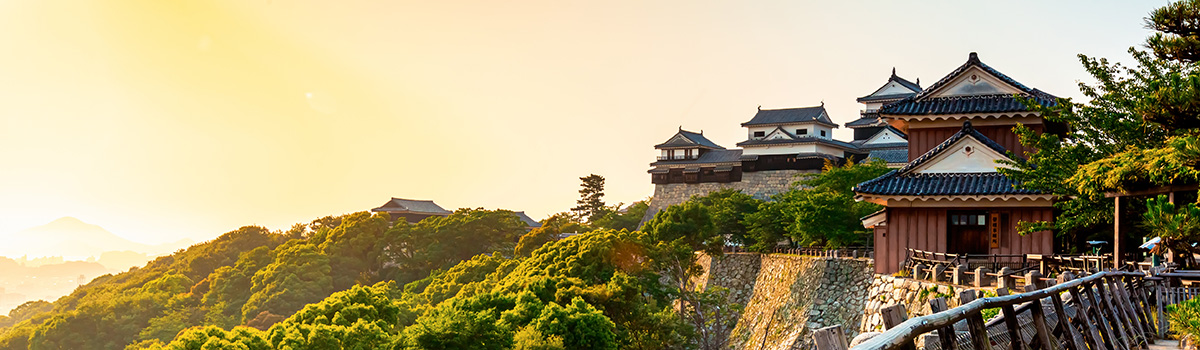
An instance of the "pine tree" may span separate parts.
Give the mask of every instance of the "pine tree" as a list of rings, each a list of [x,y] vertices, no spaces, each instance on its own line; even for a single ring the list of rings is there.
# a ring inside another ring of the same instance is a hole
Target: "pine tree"
[[[1175,60],[1192,63],[1200,61],[1200,21],[1200,1],[1194,0],[1185,0],[1172,3],[1153,11],[1146,19],[1146,27],[1158,32],[1147,40],[1147,45],[1160,59]]]
[[[603,201],[604,191],[604,177],[594,174],[580,178],[581,181],[580,198],[577,202],[577,206],[571,209],[580,218],[586,218],[589,222],[603,215],[607,209]]]

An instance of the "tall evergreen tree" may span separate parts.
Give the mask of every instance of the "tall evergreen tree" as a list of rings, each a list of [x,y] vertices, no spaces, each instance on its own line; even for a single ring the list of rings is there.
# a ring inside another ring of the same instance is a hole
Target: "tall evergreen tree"
[[[607,209],[603,201],[604,191],[604,177],[594,174],[580,178],[581,181],[580,198],[577,202],[577,206],[571,209],[574,212],[581,218],[587,218],[589,222],[603,215]]]

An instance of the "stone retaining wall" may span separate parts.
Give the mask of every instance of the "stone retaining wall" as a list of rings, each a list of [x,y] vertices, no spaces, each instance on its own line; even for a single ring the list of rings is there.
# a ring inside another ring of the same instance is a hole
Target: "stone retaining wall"
[[[870,286],[869,297],[863,310],[864,318],[858,332],[883,332],[883,325],[880,310],[884,307],[896,304],[904,304],[910,318],[930,314],[929,300],[939,297],[945,297],[951,307],[959,305],[957,294],[964,287],[941,283],[937,283],[884,275],[875,275]]]
[[[741,181],[729,183],[705,183],[689,184],[685,183],[665,184],[656,184],[654,193],[645,216],[642,221],[644,222],[663,209],[672,205],[683,203],[693,196],[702,196],[714,191],[730,188],[735,189],[759,199],[768,199],[774,195],[788,190],[792,183],[796,181],[795,175],[806,173],[818,173],[818,170],[775,170],[773,171],[743,172]]]
[[[792,255],[727,254],[721,259],[702,257],[701,262],[706,272],[700,279],[705,286],[720,286],[730,289],[733,301],[744,305],[743,313],[729,337],[731,349],[812,349],[810,331],[837,323],[855,335],[863,315],[863,309],[867,302],[868,288],[873,279],[873,263],[868,259],[842,259],[809,257]]]
[[[743,312],[729,337],[730,349],[812,349],[811,330],[839,324],[851,339],[861,332],[881,331],[883,327],[879,309],[899,302],[906,306],[910,318],[929,314],[928,300],[945,296],[951,307],[960,305],[956,294],[965,287],[875,274],[872,259],[828,258],[782,254],[728,253],[716,260],[702,255],[699,262],[704,269],[697,281],[701,287],[719,286],[729,289],[732,301],[744,306]]]

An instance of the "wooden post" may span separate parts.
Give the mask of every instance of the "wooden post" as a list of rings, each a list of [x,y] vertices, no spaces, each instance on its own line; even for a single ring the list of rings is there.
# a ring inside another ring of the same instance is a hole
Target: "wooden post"
[[[880,311],[885,330],[890,329],[904,322],[907,318],[907,313],[904,304],[895,304],[882,308]],[[915,342],[910,341],[900,348],[907,350],[916,350]]]
[[[1071,325],[1071,321],[1079,320],[1081,315],[1085,317],[1082,319],[1086,320],[1086,311],[1080,307],[1076,309],[1076,317],[1073,319],[1068,319],[1060,293],[1055,293],[1051,295],[1051,301],[1054,311],[1058,318],[1058,322],[1056,326],[1056,332],[1061,333],[1065,349],[1070,350],[1086,350],[1086,344],[1082,341],[1081,336],[1075,327]],[[1085,321],[1083,324],[1090,329],[1092,324]]]
[[[973,340],[974,350],[993,350],[990,339],[987,332],[986,325],[981,313],[977,312],[967,317],[969,332]]]
[[[1114,278],[1112,283],[1115,287],[1120,297],[1123,301],[1126,311],[1132,315],[1132,319],[1136,324],[1136,328],[1140,331],[1142,336],[1145,340],[1147,345],[1154,345],[1154,333],[1150,328],[1151,326],[1142,311],[1141,303],[1137,299],[1137,292],[1131,293],[1128,287],[1133,285],[1126,285],[1120,278]]]
[[[820,350],[846,350],[848,346],[846,337],[840,325],[836,325],[828,327],[815,330],[812,335],[817,349]]]
[[[1143,304],[1145,316],[1152,324],[1152,329],[1156,338],[1163,339],[1160,335],[1161,331],[1160,324],[1156,321],[1158,320],[1155,316],[1155,305],[1152,300],[1156,299],[1157,284],[1150,280],[1144,279],[1140,279],[1141,287],[1139,295]]]
[[[1112,346],[1116,349],[1131,349],[1128,342],[1130,335],[1126,333],[1121,320],[1118,314],[1114,312],[1108,299],[1101,280],[1086,289],[1089,295],[1089,299],[1093,300],[1097,308],[1098,313],[1111,332],[1108,338],[1113,342]],[[1091,289],[1094,285],[1095,290]]]
[[[1149,348],[1146,344],[1145,333],[1140,327],[1136,318],[1128,308],[1128,304],[1123,299],[1120,291],[1113,282],[1114,278],[1104,277],[1100,285],[1108,290],[1104,297],[1106,298],[1126,330],[1126,333],[1132,342],[1131,348],[1138,347]]]
[[[1158,330],[1160,339],[1166,339],[1169,325],[1165,319],[1163,297],[1165,296],[1164,289],[1165,279],[1155,281],[1155,290],[1156,312],[1156,316],[1159,326]]]
[[[1113,330],[1096,304],[1096,300],[1092,296],[1089,285],[1069,289],[1074,301],[1081,307],[1076,314],[1082,322],[1082,326],[1088,332],[1083,334],[1087,339],[1092,349],[1118,349],[1123,348],[1112,341]]]
[[[952,325],[937,329],[937,333],[940,340],[942,350],[956,350],[956,339],[954,330]],[[945,311],[949,309],[947,302],[944,297],[937,297],[929,301],[930,309],[931,313],[937,313]]]
[[[1122,236],[1126,233],[1122,229],[1126,220],[1123,216],[1124,212],[1123,208],[1125,201],[1119,195],[1114,198],[1114,227],[1113,252],[1114,268],[1120,268],[1122,264],[1122,259],[1123,241]]]
[[[1048,350],[1053,350],[1053,344],[1051,331],[1046,323],[1046,316],[1040,300],[1032,300],[1030,309],[1036,332],[1034,343],[1037,349]],[[1025,292],[1031,292],[1038,290],[1040,284],[1036,283],[1031,283],[1025,285]],[[1032,272],[1026,276],[1031,276],[1035,274],[1040,278],[1040,273]],[[1060,320],[1065,321],[1065,315],[1059,315]],[[1064,341],[1068,341],[1069,337],[1065,336],[1064,332]]]
[[[1010,343],[1009,349],[1014,350],[1021,350],[1025,349],[1020,331],[1017,315],[1011,303],[1000,307],[1004,318],[1004,322],[1009,335]],[[1004,287],[1000,287],[996,291],[997,296],[1006,296],[1010,294],[1009,289]]]

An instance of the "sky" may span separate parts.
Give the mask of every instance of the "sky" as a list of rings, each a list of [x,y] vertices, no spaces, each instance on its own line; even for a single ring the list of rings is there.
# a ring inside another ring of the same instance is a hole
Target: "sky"
[[[1142,17],[1167,1],[688,1],[528,1],[108,0],[104,1],[0,0],[0,235],[71,216],[142,243],[165,243],[185,238],[202,241],[249,224],[281,229],[320,217],[368,210],[396,197],[433,200],[447,209],[475,207],[523,210],[536,219],[571,208],[578,197],[579,177],[594,173],[606,177],[606,201],[627,203],[647,198],[654,191],[647,171],[656,154],[653,148],[683,126],[729,148],[747,136],[740,126],[758,109],[825,105],[836,123],[856,119],[862,106],[854,101],[883,85],[894,66],[899,76],[929,85],[978,52],[982,61],[1021,82],[1059,96],[1080,98],[1077,83],[1090,81],[1075,55],[1084,54],[1128,63],[1127,49],[1148,37]],[[841,128],[834,137],[850,140],[850,129]]]

